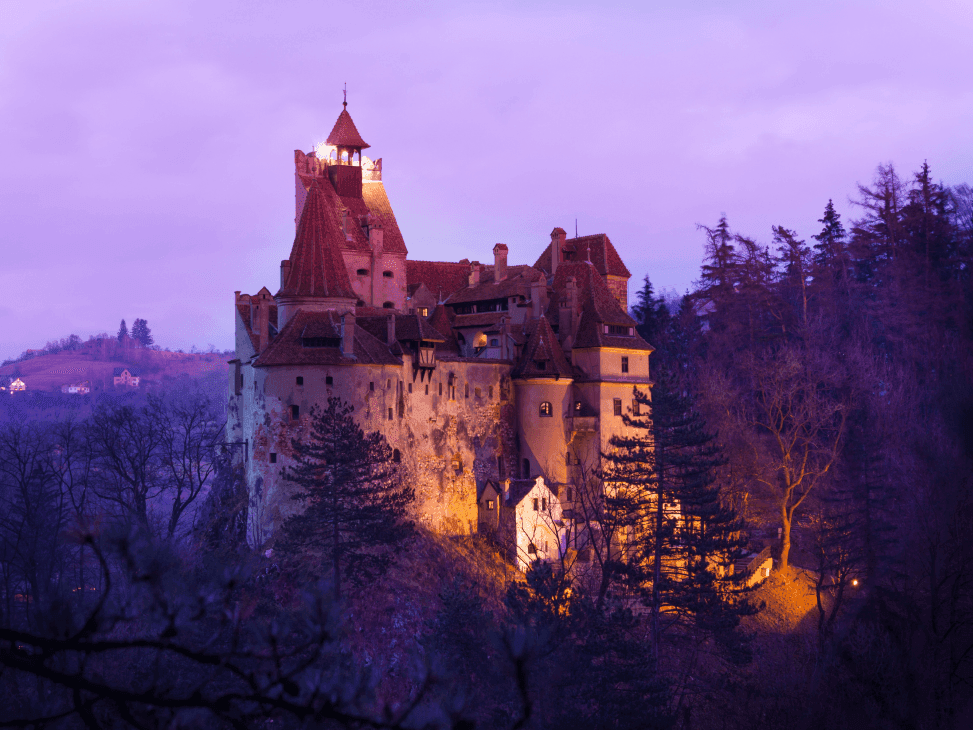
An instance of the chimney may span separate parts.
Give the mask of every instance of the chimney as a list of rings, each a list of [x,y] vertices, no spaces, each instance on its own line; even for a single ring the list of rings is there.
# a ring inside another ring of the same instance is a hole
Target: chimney
[[[493,249],[495,259],[494,270],[494,281],[501,281],[506,279],[507,273],[507,265],[508,247],[502,243],[497,243]]]
[[[341,347],[342,355],[346,357],[354,358],[355,314],[348,312],[343,315],[341,329],[341,334],[342,340]]]
[[[565,293],[566,305],[561,311],[560,325],[559,332],[562,344],[567,350],[572,347],[576,332],[578,313],[578,295],[575,277],[568,277],[566,283],[566,289]]]
[[[389,347],[396,341],[395,314],[389,314],[387,317],[387,340]]]
[[[533,319],[539,319],[542,313],[542,293],[546,287],[545,281],[541,280],[531,282],[531,292],[532,314]]]
[[[291,263],[289,259],[287,260],[282,260],[280,266],[281,279],[280,286],[282,290],[285,287],[288,275],[291,267]]]
[[[256,336],[257,341],[256,346],[256,350],[258,355],[264,351],[269,343],[269,302],[261,300],[256,304],[251,298],[251,326]]]
[[[341,219],[342,231],[347,241],[353,241],[353,236],[350,226],[351,222],[348,209],[343,207],[341,215]]]
[[[481,266],[478,261],[472,262],[469,277],[469,286],[477,286],[480,282]]]
[[[551,251],[552,261],[550,274],[552,278],[556,273],[557,266],[560,264],[563,254],[563,249],[566,233],[562,228],[557,227],[551,231]]]

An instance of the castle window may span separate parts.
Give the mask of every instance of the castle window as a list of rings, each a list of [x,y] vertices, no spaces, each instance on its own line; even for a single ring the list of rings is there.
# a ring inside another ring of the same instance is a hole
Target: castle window
[[[502,456],[497,456],[497,467],[499,480],[502,481],[506,479],[505,470],[505,464]]]
[[[412,383],[409,383],[408,386],[408,392],[411,394],[413,390],[413,386]]]
[[[369,390],[370,392],[374,392],[375,388],[373,380],[372,382],[369,382]]]
[[[523,471],[522,472],[524,479],[530,479],[530,462],[528,458],[523,459],[522,467]]]
[[[271,452],[269,456],[270,456],[270,463],[277,463],[277,453],[275,453]]]
[[[291,418],[295,421],[299,420],[300,414],[300,409],[298,405],[291,405]]]
[[[621,373],[629,373],[629,358],[626,356],[622,356],[621,361]]]
[[[604,333],[615,336],[634,336],[634,328],[622,325],[606,325],[604,327]]]
[[[387,271],[383,271],[383,277],[386,278],[393,278],[394,274],[391,270],[385,270]]]
[[[401,461],[401,454],[399,450],[398,449],[394,449],[392,455],[392,461],[395,463],[400,463]]]
[[[333,385],[333,377],[329,375],[328,377],[327,375],[325,381],[326,385]]]
[[[534,555],[538,554],[537,553],[537,549],[534,543],[530,542],[528,548],[528,553]]]
[[[429,385],[428,382],[425,386],[425,395],[429,396]]]
[[[428,315],[428,308],[424,307],[422,307],[417,310],[419,315],[423,317],[427,317]]]
[[[359,268],[356,272],[358,276],[365,276],[369,274],[369,270],[366,268]]]
[[[566,459],[565,463],[567,467],[571,465],[571,456],[570,452],[566,452]]]
[[[543,417],[552,417],[553,415],[552,403],[545,401],[540,404],[539,409],[539,415]]]
[[[387,419],[389,420],[393,420],[393,408],[388,408],[388,414]]]
[[[539,501],[537,498],[533,498],[532,502],[533,504],[533,511],[539,511]]]
[[[494,500],[487,500],[486,507],[489,511],[494,509]]]
[[[638,400],[633,400],[632,405],[632,412],[634,416],[640,416],[640,408]]]
[[[546,511],[547,509],[547,502],[546,498],[545,498],[541,500],[541,507],[542,511]]]
[[[573,500],[573,488],[569,487],[567,489],[567,501],[572,502]]]
[[[542,371],[546,370],[546,361],[540,360],[534,362],[535,368]]]
[[[481,389],[477,386],[474,390],[474,395],[478,398],[482,397],[481,396]]]
[[[387,384],[386,389],[390,389],[391,387],[391,379],[387,379]]]
[[[304,382],[303,376],[297,376],[296,379],[296,385],[301,386],[303,386]]]
[[[387,309],[392,309],[394,308],[394,304],[390,301],[385,301],[382,306]]]
[[[493,386],[489,386],[488,391],[488,396],[491,400],[493,397]]]
[[[616,397],[613,401],[613,408],[615,416],[622,416],[622,400]]]
[[[442,396],[443,394],[443,385],[440,381],[439,386],[439,396]]]
[[[582,405],[581,401],[575,401],[574,406],[574,410],[576,414],[580,414],[580,413],[582,409]]]
[[[499,347],[499,339],[497,338],[491,338],[490,341],[490,346],[493,347]]]
[[[470,392],[469,384],[468,381],[465,385],[464,398],[469,398]]]
[[[366,305],[365,304],[364,300],[358,299],[356,302],[356,307],[363,307]]]

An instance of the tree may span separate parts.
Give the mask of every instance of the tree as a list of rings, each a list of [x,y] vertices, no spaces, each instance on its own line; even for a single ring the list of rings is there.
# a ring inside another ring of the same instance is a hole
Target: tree
[[[789,344],[780,347],[772,356],[751,356],[747,361],[751,381],[749,402],[744,405],[746,422],[759,433],[768,437],[766,456],[767,469],[755,477],[775,494],[782,526],[781,570],[787,570],[791,547],[791,532],[795,514],[818,483],[822,481],[839,458],[848,410],[840,370],[835,362],[827,358],[822,345],[800,347]],[[754,449],[758,449],[760,443],[754,440]]]
[[[414,488],[401,484],[390,446],[382,434],[375,432],[365,434],[352,417],[353,407],[336,397],[329,397],[326,409],[312,408],[310,416],[310,434],[291,440],[296,465],[284,467],[283,477],[301,489],[292,497],[306,505],[303,513],[290,518],[284,523],[281,544],[284,549],[307,548],[320,553],[324,562],[329,565],[335,599],[340,598],[342,581],[346,579],[360,585],[385,570],[391,559],[390,550],[412,534],[413,526],[407,512],[415,498]]]
[[[133,325],[131,335],[141,346],[146,348],[154,344],[154,339],[152,335],[145,319],[136,319]]]
[[[819,242],[814,245],[813,265],[814,277],[816,281],[834,283],[840,281],[846,283],[849,277],[851,264],[846,245],[846,233],[840,219],[840,215],[835,211],[833,201],[829,199],[822,218],[817,221],[823,225],[821,231],[812,237]]]
[[[118,343],[123,343],[129,335],[128,329],[126,323],[124,319],[122,319],[117,336]]]
[[[636,321],[638,334],[649,343],[656,343],[664,333],[667,327],[670,317],[669,311],[662,297],[656,298],[648,275],[645,275],[642,289],[638,292],[636,302],[631,308],[633,317]]]
[[[746,545],[743,522],[724,503],[715,480],[715,469],[724,463],[723,454],[689,398],[674,391],[662,377],[654,386],[653,397],[635,387],[634,393],[641,415],[624,416],[623,421],[635,433],[611,438],[612,451],[603,455],[607,464],[604,477],[606,494],[617,490],[636,491],[639,520],[636,532],[627,536],[640,544],[644,574],[643,599],[650,611],[652,654],[657,663],[664,629],[689,619],[698,627],[728,641],[741,616],[752,612],[750,606],[735,597],[730,567]]]
[[[795,232],[780,226],[773,226],[774,241],[777,245],[779,254],[776,261],[783,265],[782,279],[779,283],[786,292],[785,296],[789,299],[796,300],[802,330],[807,329],[808,319],[808,279],[810,274],[811,264],[810,250],[803,240],[798,240]]]

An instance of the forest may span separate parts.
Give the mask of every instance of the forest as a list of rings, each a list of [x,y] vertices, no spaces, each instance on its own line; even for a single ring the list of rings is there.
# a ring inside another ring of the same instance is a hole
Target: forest
[[[308,510],[288,522],[276,543],[255,553],[245,542],[248,496],[224,435],[225,384],[180,378],[157,392],[112,394],[78,400],[17,395],[0,404],[0,726],[22,727],[727,728],[966,728],[973,719],[973,188],[938,184],[927,164],[905,178],[888,163],[851,195],[858,217],[843,222],[830,201],[822,207],[819,230],[805,240],[782,222],[762,239],[732,229],[728,215],[698,229],[706,247],[698,281],[681,299],[658,297],[647,275],[631,313],[652,346],[652,394],[637,391],[627,420],[637,435],[620,440],[579,489],[580,511],[601,527],[585,548],[519,572],[485,536],[445,537],[424,531],[410,516],[411,487],[398,481],[385,439],[361,431],[338,401],[316,411],[313,442],[294,445],[300,464],[288,472]],[[770,579],[754,588],[730,567],[767,544],[775,561]]]

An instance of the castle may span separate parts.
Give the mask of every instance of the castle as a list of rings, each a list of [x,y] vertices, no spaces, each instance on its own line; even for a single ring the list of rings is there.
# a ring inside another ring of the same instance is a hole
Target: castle
[[[293,462],[291,440],[307,432],[310,407],[337,395],[351,404],[362,428],[384,433],[403,474],[417,490],[417,519],[432,530],[452,534],[489,530],[500,532],[520,562],[554,556],[564,524],[570,522],[577,481],[597,467],[613,435],[624,432],[622,414],[633,412],[633,385],[648,390],[651,347],[637,333],[627,309],[628,271],[606,234],[570,238],[557,226],[533,266],[508,266],[508,246],[495,244],[492,265],[477,261],[441,262],[411,260],[382,182],[382,159],[373,162],[345,104],[326,143],[307,153],[295,151],[297,231],[289,257],[280,263],[280,286],[275,295],[266,286],[254,294],[235,293],[236,357],[231,361],[227,441],[239,444],[250,497],[249,541],[259,547],[295,509],[291,485],[280,477],[282,468]],[[554,515],[543,538],[538,534],[540,513]]]

